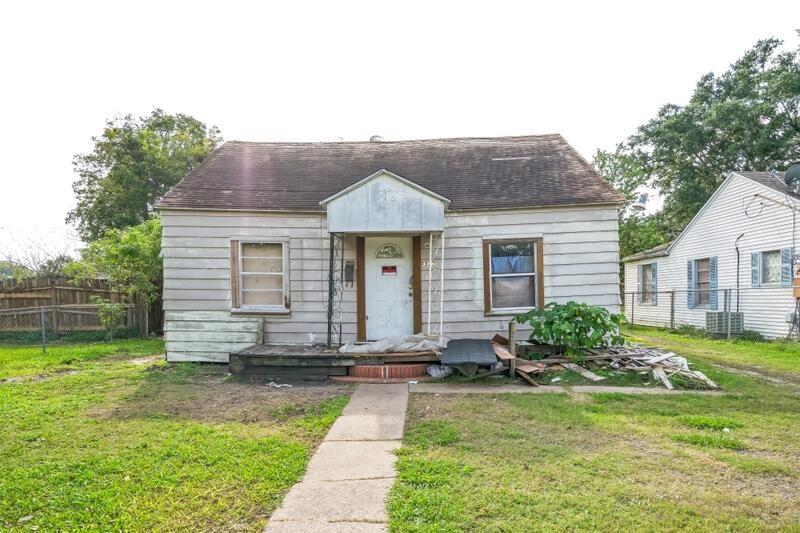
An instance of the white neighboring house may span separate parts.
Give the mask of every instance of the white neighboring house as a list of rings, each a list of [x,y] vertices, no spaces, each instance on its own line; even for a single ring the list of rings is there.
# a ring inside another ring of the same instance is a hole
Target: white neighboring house
[[[707,311],[723,310],[725,289],[731,289],[731,311],[742,311],[745,329],[756,331],[769,338],[785,337],[790,328],[785,315],[795,309],[792,285],[793,271],[793,252],[796,230],[796,211],[800,206],[800,197],[788,190],[783,181],[783,173],[759,172],[731,172],[720,186],[684,230],[673,242],[625,258],[625,313],[628,320],[637,324],[663,326],[686,324],[705,327]]]

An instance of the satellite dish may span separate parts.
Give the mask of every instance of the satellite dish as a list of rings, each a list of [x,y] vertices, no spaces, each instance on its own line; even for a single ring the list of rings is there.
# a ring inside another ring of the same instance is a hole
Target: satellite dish
[[[784,176],[784,181],[787,187],[792,188],[796,188],[800,179],[800,163],[795,163],[789,167]]]

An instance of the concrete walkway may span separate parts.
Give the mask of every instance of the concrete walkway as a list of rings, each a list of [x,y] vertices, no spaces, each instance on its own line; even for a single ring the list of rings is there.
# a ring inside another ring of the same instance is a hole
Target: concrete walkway
[[[269,533],[288,532],[363,532],[367,533],[387,531],[386,499],[396,476],[394,451],[400,446],[403,435],[408,397],[408,384],[360,384],[341,415],[333,425],[310,462],[305,477],[289,491],[282,504],[273,514],[265,530]]]

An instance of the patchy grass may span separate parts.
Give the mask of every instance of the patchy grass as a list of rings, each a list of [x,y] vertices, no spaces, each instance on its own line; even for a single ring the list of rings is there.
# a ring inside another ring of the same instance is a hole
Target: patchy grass
[[[505,394],[473,395],[411,395],[406,437],[398,459],[399,478],[389,497],[390,527],[392,531],[521,531],[636,530],[661,531],[796,530],[800,519],[800,392],[790,377],[794,363],[787,354],[794,350],[770,343],[753,343],[759,351],[741,343],[685,338],[648,330],[649,344],[672,348],[720,384],[727,393],[721,396],[588,394],[580,400],[567,394]],[[779,372],[788,379],[779,383],[724,370],[714,365],[744,367],[757,360],[767,372]]]
[[[53,371],[46,379],[20,379],[0,384],[0,425],[3,429],[0,451],[3,474],[0,479],[0,529],[79,530],[150,530],[259,531],[290,486],[300,479],[313,450],[347,401],[349,387],[321,386],[274,389],[258,383],[241,383],[228,379],[225,365],[151,362],[142,363],[142,356],[160,354],[164,344],[150,340],[67,348],[62,353],[32,354],[27,367],[20,355],[24,349],[0,349],[3,375],[30,376]],[[73,372],[57,372],[67,355],[76,359],[68,365]]]
[[[164,349],[163,340],[150,338],[145,340],[140,338],[116,341],[112,343],[102,343],[59,345],[53,345],[47,346],[46,351],[42,352],[41,346],[0,346],[0,380],[11,377],[35,375],[48,372],[57,372],[72,369],[78,362],[89,361],[112,354],[131,356],[142,356],[163,353]]]
[[[723,435],[715,434],[683,434],[674,436],[671,438],[677,442],[690,444],[701,447],[729,449],[734,450],[742,450],[746,449],[746,445],[741,441],[737,439]]]

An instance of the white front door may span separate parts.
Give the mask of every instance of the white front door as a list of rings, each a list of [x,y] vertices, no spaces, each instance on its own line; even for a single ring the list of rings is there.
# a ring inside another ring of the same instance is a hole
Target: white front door
[[[366,326],[367,340],[374,340],[391,336],[405,336],[413,334],[412,251],[412,237],[370,237],[365,239],[365,256]]]

